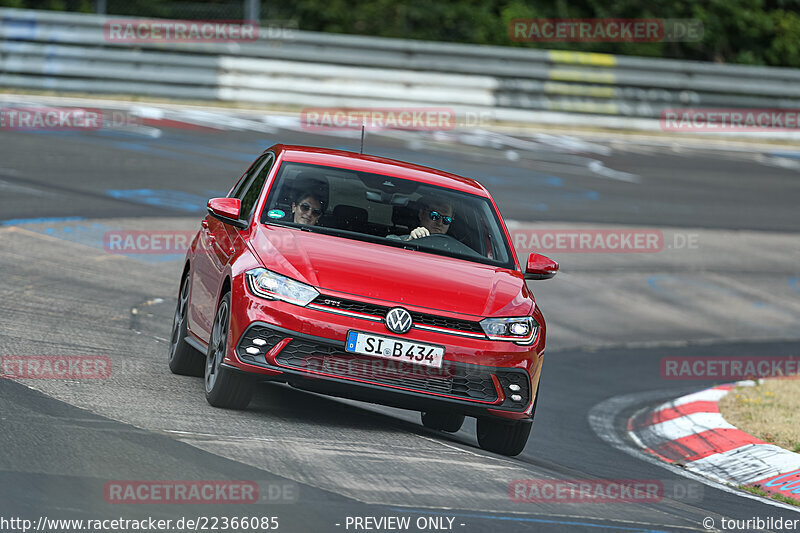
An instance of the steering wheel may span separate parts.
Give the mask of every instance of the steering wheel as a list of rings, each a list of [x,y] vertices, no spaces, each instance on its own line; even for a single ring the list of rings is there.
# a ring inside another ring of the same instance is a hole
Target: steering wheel
[[[447,234],[431,234],[431,235],[412,240],[411,242],[425,241],[424,245],[432,248],[459,254],[474,255],[479,255],[477,252],[454,237]]]

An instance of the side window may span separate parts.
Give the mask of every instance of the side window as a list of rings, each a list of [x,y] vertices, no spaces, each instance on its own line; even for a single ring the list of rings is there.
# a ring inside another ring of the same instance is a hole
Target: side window
[[[266,158],[271,156],[271,154],[265,154],[258,158],[251,166],[245,174],[244,174],[228,197],[231,198],[241,198],[246,188],[253,176],[261,166]]]
[[[241,219],[248,220],[257,201],[261,193],[267,177],[274,163],[274,158],[272,154],[268,154],[267,158],[256,168],[254,177],[241,196]]]

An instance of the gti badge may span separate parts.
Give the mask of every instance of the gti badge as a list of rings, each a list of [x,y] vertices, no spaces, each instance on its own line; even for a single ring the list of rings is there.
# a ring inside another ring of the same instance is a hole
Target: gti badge
[[[395,333],[403,334],[409,331],[412,325],[412,317],[408,311],[399,307],[388,310],[386,317],[386,325],[389,330]]]

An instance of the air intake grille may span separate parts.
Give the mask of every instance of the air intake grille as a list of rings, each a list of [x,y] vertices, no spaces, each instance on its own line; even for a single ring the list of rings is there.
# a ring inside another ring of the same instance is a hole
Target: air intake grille
[[[242,336],[237,347],[237,354],[242,361],[255,361],[261,363],[265,363],[266,361],[264,356],[270,349],[288,335],[263,327],[256,326],[251,328]]]
[[[531,398],[531,392],[528,374],[523,371],[498,371],[496,374],[501,386],[505,393],[506,399],[503,405],[511,407],[523,408],[527,406]],[[518,395],[522,398],[518,401],[513,401],[511,398],[512,395]],[[512,390],[512,386],[518,387],[520,390]]]
[[[423,313],[411,312],[412,318],[415,324],[441,327],[459,331],[464,331],[484,335],[483,329],[478,321],[470,321]],[[338,309],[372,315],[383,318],[391,307],[389,307],[320,295],[314,301],[314,303],[331,307]]]
[[[445,361],[441,369],[430,368],[386,359],[366,357],[345,352],[341,344],[326,343],[297,338],[293,338],[277,355],[276,362],[287,367],[312,372],[320,372],[336,376],[367,381],[371,383],[401,387],[420,392],[450,395],[469,400],[492,402],[498,398],[490,372],[467,365]],[[273,346],[292,334],[276,332],[265,326],[256,326],[250,328],[240,341],[237,352],[242,359],[253,358],[259,362],[264,362],[263,355]],[[245,352],[246,348],[254,346],[257,338],[267,342],[260,347],[259,354],[252,355]]]

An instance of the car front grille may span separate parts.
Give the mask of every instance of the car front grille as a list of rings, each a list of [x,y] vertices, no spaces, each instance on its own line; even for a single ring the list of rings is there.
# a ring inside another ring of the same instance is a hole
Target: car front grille
[[[382,306],[361,302],[336,298],[320,295],[312,302],[316,304],[325,305],[337,309],[383,317],[390,308]]]
[[[474,333],[484,334],[483,330],[479,322],[469,321],[434,315],[411,312],[412,318],[415,323],[431,326],[440,327],[456,330]]]
[[[415,325],[445,328],[459,332],[465,332],[479,335],[485,337],[484,332],[479,322],[459,319],[424,313],[411,312],[412,319]],[[356,301],[320,295],[312,303],[334,309],[370,315],[382,319],[392,307],[383,306]]]

